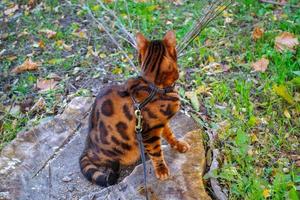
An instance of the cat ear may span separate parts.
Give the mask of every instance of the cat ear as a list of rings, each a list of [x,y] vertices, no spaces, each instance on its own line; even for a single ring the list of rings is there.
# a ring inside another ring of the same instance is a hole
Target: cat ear
[[[137,46],[139,53],[142,53],[142,55],[145,51],[147,47],[149,42],[147,38],[145,37],[144,36],[142,33],[137,33],[136,36]]]
[[[171,30],[167,32],[164,37],[163,40],[166,46],[170,48],[176,48],[176,36],[174,31],[172,30]]]

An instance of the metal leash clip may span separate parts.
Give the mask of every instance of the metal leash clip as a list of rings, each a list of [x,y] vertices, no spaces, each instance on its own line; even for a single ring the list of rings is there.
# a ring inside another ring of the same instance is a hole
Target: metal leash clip
[[[142,110],[138,109],[136,110],[135,111],[135,115],[137,119],[137,122],[135,128],[136,131],[142,131],[142,116],[141,111]]]

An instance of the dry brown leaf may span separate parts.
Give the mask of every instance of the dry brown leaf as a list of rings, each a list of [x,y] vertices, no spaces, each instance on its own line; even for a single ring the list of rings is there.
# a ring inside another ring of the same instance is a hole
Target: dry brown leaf
[[[261,59],[254,63],[252,63],[252,68],[253,66],[254,71],[258,71],[265,72],[269,64],[269,60],[265,58],[261,58]]]
[[[43,29],[38,32],[40,33],[45,33],[47,38],[50,39],[54,38],[56,35],[58,33],[49,29]]]
[[[13,71],[10,72],[14,73],[18,73],[16,74],[21,73],[27,71],[33,71],[38,70],[40,65],[42,64],[35,62],[33,62],[30,58],[28,59],[22,64],[18,66],[11,70]]]
[[[288,32],[284,32],[275,38],[275,49],[280,52],[283,52],[285,50],[289,50],[294,51],[296,46],[299,45],[299,42],[297,37],[296,37],[292,34]]]
[[[252,34],[253,39],[256,41],[262,37],[264,33],[264,30],[263,29],[259,27],[255,27]]]
[[[58,81],[56,81],[53,79],[39,79],[38,81],[37,79],[37,83],[36,85],[39,90],[44,91],[50,90],[55,88],[55,87],[58,83]]]
[[[38,1],[39,0],[29,0],[28,2],[28,6],[32,9],[33,8],[37,5]]]
[[[36,112],[41,111],[45,109],[46,103],[43,97],[39,97],[41,98],[34,104],[30,110],[30,112]]]
[[[4,13],[6,15],[10,15],[15,14],[13,13],[19,9],[19,5],[17,4],[12,7],[5,10]]]
[[[39,48],[44,49],[46,48],[44,47],[46,47],[44,42],[43,42],[41,39],[38,43]]]

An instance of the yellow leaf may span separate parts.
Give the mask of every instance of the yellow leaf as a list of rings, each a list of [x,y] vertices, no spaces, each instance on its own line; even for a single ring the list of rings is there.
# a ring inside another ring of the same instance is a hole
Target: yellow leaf
[[[38,70],[38,69],[41,64],[39,63],[33,62],[30,58],[28,59],[22,64],[14,68],[11,72],[19,74],[17,73],[21,73],[27,71],[33,71]]]
[[[117,67],[113,69],[112,73],[115,74],[121,74],[123,72],[122,68],[118,67]]]
[[[269,64],[269,60],[265,58],[261,58],[261,59],[254,63],[252,63],[252,68],[255,70],[253,71],[258,71],[265,72]]]
[[[80,30],[72,33],[72,35],[76,36],[83,39],[88,39],[87,32],[87,30],[85,29],[81,30]]]
[[[256,41],[262,37],[264,33],[264,30],[263,29],[259,27],[255,27],[252,34],[253,39]]]
[[[132,59],[134,58],[133,54],[129,54],[128,56],[131,60]]]
[[[208,62],[210,63],[215,62],[215,61],[214,57],[209,55],[208,58]]]
[[[106,54],[102,53],[98,56],[101,58],[106,58]]]
[[[250,137],[251,137],[251,142],[253,143],[258,141],[258,139],[256,135],[257,134],[252,133]]]
[[[206,85],[202,85],[198,87],[195,91],[197,95],[198,95],[202,93],[211,95],[210,90],[212,89],[209,87],[204,86]]]
[[[288,110],[285,109],[284,112],[285,117],[289,119],[291,118],[291,116]]]
[[[56,46],[61,47],[64,42],[63,40],[59,40],[55,42]]]
[[[299,44],[298,38],[292,34],[288,32],[284,32],[275,38],[275,49],[280,52],[283,52],[285,50],[289,50],[294,51],[296,46],[300,45]]]
[[[263,192],[263,196],[266,198],[270,197],[270,190],[268,189],[264,189]]]
[[[96,5],[91,8],[93,11],[99,11],[100,9],[100,5]]]
[[[226,17],[230,17],[235,16],[231,13],[229,13],[225,10],[224,12],[223,10],[223,16]]]
[[[294,102],[293,98],[289,93],[287,89],[284,85],[278,85],[280,86],[275,85],[274,84],[273,89],[277,95],[278,95],[285,99],[288,103],[293,104],[294,104]]]

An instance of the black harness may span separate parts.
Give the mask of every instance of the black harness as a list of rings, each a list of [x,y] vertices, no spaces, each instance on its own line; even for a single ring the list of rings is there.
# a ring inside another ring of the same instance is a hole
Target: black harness
[[[152,83],[147,81],[141,77],[137,77],[142,79],[147,83],[149,88],[150,88],[150,92],[148,96],[141,102],[139,102],[135,99],[134,94],[131,94],[131,98],[134,104],[135,113],[136,119],[136,124],[135,129],[137,136],[139,146],[140,150],[141,158],[143,164],[144,182],[145,191],[146,199],[148,200],[147,183],[146,164],[144,148],[142,138],[142,130],[143,132],[142,125],[142,115],[141,111],[147,104],[153,100],[157,93],[158,94],[166,94],[172,92],[173,92],[175,84],[174,85],[163,88],[162,89],[157,87],[156,85]]]

